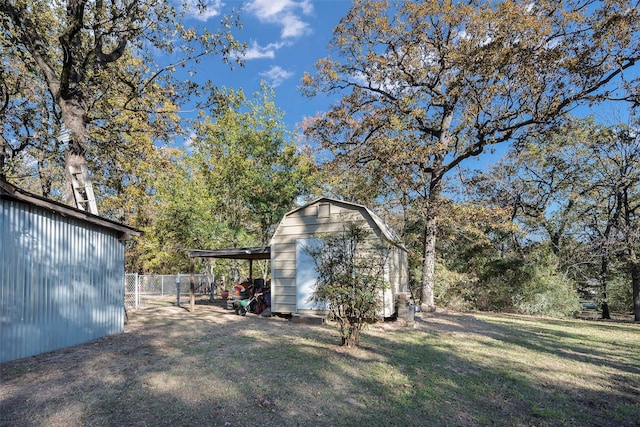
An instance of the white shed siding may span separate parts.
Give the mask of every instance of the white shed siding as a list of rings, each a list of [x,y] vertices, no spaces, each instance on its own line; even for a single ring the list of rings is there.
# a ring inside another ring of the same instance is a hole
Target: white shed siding
[[[282,313],[298,313],[296,298],[296,242],[301,239],[307,239],[344,231],[345,224],[351,222],[359,222],[363,224],[379,238],[384,238],[389,244],[391,239],[390,230],[371,212],[363,206],[330,199],[321,199],[286,214],[282,220],[271,241],[271,260],[272,276],[271,289],[272,311]],[[387,278],[392,286],[391,292],[385,296],[386,313],[393,310],[393,301],[388,301],[399,291],[406,291],[408,281],[406,251],[392,244],[387,271]]]
[[[406,251],[393,245],[389,258],[390,267],[388,280],[392,286],[402,292],[407,291],[406,286],[408,283],[408,259]]]

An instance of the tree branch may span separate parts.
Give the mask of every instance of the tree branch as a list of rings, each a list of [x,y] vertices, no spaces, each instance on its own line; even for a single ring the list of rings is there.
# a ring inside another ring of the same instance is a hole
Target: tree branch
[[[23,7],[17,8],[7,0],[0,0],[0,12],[9,18],[15,28],[15,32],[43,72],[45,78],[48,84],[49,89],[55,100],[59,95],[60,85],[60,81],[47,55],[48,49],[44,41],[39,35],[36,30],[37,27],[30,19],[26,18],[26,14]]]

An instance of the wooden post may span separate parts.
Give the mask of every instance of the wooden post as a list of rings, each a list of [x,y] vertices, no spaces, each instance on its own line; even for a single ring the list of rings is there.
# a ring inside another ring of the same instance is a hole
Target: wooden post
[[[190,312],[193,312],[195,308],[195,286],[194,265],[194,258],[190,258]]]
[[[176,285],[176,304],[179,308],[180,304],[180,274],[178,273],[176,277],[175,283]]]

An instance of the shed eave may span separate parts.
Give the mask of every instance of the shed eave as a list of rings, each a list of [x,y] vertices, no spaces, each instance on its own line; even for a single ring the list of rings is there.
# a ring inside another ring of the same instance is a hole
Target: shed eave
[[[61,215],[75,218],[119,232],[119,240],[127,240],[132,236],[139,236],[144,233],[140,230],[136,229],[102,217],[46,198],[21,189],[11,184],[4,180],[0,179],[0,198],[20,201],[35,206],[53,211]]]
[[[188,254],[190,258],[215,258],[232,259],[255,260],[269,260],[271,255],[271,246],[264,246],[262,247],[234,248],[211,250],[191,250]]]

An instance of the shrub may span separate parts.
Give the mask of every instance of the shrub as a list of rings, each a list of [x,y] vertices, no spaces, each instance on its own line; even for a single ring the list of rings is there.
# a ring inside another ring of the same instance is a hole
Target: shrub
[[[388,286],[384,279],[384,269],[387,251],[375,243],[377,239],[371,238],[371,233],[355,223],[348,223],[342,233],[325,236],[319,246],[307,248],[307,252],[313,257],[318,275],[315,291],[310,300],[327,307],[333,320],[337,322],[343,345],[349,347],[355,347],[359,345],[360,333],[370,319],[375,318],[382,306],[382,292]]]
[[[532,253],[526,258],[510,257],[494,259],[474,259],[466,266],[469,272],[463,273],[451,271],[440,263],[437,267],[436,296],[439,304],[458,310],[471,310],[513,312],[561,317],[574,315],[581,309],[574,282],[556,271],[553,255],[542,250]]]
[[[543,271],[536,271],[536,273],[527,285],[522,291],[513,296],[513,303],[517,311],[526,314],[543,315],[557,317],[566,317],[574,315],[580,311],[581,307],[575,287],[572,281],[553,272]]]
[[[449,270],[441,261],[436,264],[436,280],[434,288],[434,298],[437,305],[459,311],[467,311],[476,309],[475,295],[473,291],[478,278],[466,273],[462,273]]]
[[[607,285],[607,302],[611,312],[628,312],[632,310],[633,306],[632,286],[631,286],[629,276],[623,275],[611,280]]]

